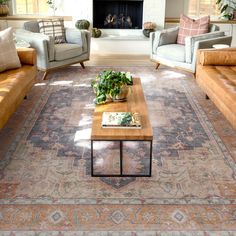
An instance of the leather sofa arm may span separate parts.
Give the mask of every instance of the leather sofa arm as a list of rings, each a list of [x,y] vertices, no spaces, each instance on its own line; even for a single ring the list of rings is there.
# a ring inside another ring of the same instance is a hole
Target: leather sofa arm
[[[36,65],[36,50],[32,48],[18,48],[17,51],[19,58],[21,62],[21,64],[32,65]]]
[[[209,65],[222,66],[236,66],[236,48],[228,48],[224,49],[202,49],[198,51],[198,63],[202,65],[203,66]]]

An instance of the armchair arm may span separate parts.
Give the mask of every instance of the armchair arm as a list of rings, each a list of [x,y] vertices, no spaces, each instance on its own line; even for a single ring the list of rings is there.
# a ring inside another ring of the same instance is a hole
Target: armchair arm
[[[31,47],[35,48],[37,52],[37,61],[38,67],[45,69],[48,62],[54,60],[54,41],[53,37],[40,33],[35,33],[22,29],[17,29],[15,33],[16,39],[17,40],[23,40],[27,42],[31,45]]]
[[[228,48],[224,49],[202,49],[198,50],[198,64],[201,64],[202,66],[209,65],[223,66],[225,65],[232,66],[236,66],[236,48]]]
[[[66,40],[69,43],[76,44],[80,44],[78,45],[82,46],[82,30],[77,29],[73,28],[65,28]]]
[[[80,30],[72,28],[66,28],[65,30],[66,36],[66,40],[68,43],[77,44],[83,47],[83,52],[87,52],[90,47],[90,35],[89,31],[85,30]]]
[[[193,53],[192,64],[195,72],[196,65],[197,55],[197,50],[200,49],[206,49],[213,48],[211,47],[215,44],[225,44],[230,45],[232,40],[232,36],[222,36],[224,37],[220,37],[212,39],[208,39],[200,41],[195,42],[194,47]]]
[[[36,50],[32,48],[18,48],[17,51],[19,58],[22,64],[31,65],[36,65]]]
[[[162,45],[170,44],[174,44],[176,43],[179,29],[179,27],[175,27],[175,28],[166,29],[159,31],[153,32],[150,34],[152,46],[152,52],[154,52],[155,53],[158,47]]]
[[[201,41],[208,40],[209,44],[210,44],[208,48],[211,48],[214,43],[215,45],[215,42],[213,43],[212,44],[210,43],[212,39],[212,42],[213,42],[213,39],[217,38],[222,37],[225,35],[224,32],[220,31],[216,31],[214,32],[198,35],[185,37],[185,56],[187,64],[192,62],[193,53],[195,45],[195,44],[197,41]]]

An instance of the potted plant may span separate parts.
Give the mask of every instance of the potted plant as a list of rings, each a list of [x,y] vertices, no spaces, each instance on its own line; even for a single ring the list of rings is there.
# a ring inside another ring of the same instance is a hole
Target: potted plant
[[[77,20],[75,24],[75,26],[76,28],[82,30],[80,29],[88,30],[90,25],[90,22],[89,21],[85,19],[80,19],[82,20]]]
[[[216,3],[218,5],[220,12],[221,13],[223,18],[225,18],[229,20],[232,19],[236,19],[236,1],[234,0],[217,0]]]
[[[47,0],[46,2],[52,10],[53,11],[53,15],[55,16],[57,8],[56,5],[55,0]]]
[[[117,72],[110,70],[106,70],[101,73],[97,75],[95,79],[92,81],[91,85],[93,88],[96,95],[96,97],[94,101],[96,104],[101,104],[106,103],[106,102],[111,100],[116,101],[123,101],[125,100],[129,90],[128,91],[128,86],[133,84],[132,76],[131,76],[130,72]]]
[[[100,29],[94,28],[92,28],[92,37],[97,38],[99,38],[100,37],[102,33]]]
[[[8,15],[9,13],[9,9],[7,4],[9,0],[0,0],[0,17],[4,17]]]
[[[144,28],[143,31],[144,36],[149,37],[151,32],[154,32],[155,30],[155,24],[152,22],[144,22],[143,27]]]

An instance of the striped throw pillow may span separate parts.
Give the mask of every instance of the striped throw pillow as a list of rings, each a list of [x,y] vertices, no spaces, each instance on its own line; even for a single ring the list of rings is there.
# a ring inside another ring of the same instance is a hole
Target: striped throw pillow
[[[39,29],[40,33],[42,33],[53,37],[54,39],[55,44],[66,43],[65,32],[64,24],[64,20],[62,19],[41,19],[39,20],[38,21]]]
[[[190,36],[192,36],[207,33],[209,32],[209,30],[210,16],[205,16],[196,20],[190,18],[182,14],[181,14],[180,18],[179,33],[178,31],[177,43],[180,44],[185,44],[185,37]]]

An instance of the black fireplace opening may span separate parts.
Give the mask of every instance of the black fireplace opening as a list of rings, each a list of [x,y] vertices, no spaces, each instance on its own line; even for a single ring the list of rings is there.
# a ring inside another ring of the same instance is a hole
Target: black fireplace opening
[[[93,0],[93,27],[97,28],[118,29],[142,29],[143,13],[143,0]]]

